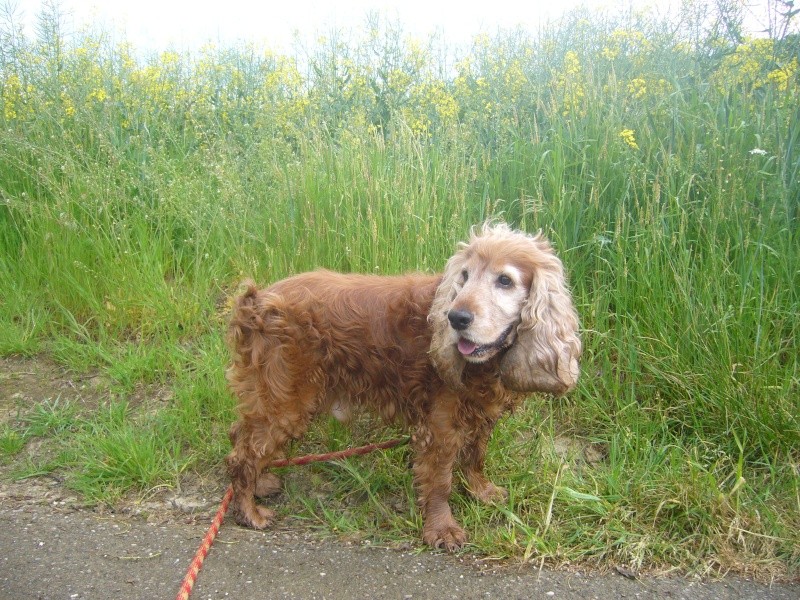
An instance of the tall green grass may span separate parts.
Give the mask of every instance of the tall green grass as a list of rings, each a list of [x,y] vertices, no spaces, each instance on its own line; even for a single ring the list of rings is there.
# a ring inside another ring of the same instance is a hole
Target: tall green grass
[[[489,468],[512,489],[508,506],[484,510],[465,500],[457,507],[482,552],[519,557],[677,565],[692,569],[757,569],[796,573],[800,559],[800,435],[798,178],[800,127],[797,38],[738,40],[681,20],[667,22],[636,14],[590,17],[579,11],[535,34],[516,30],[482,37],[454,56],[377,22],[362,36],[333,36],[294,58],[247,47],[205,49],[194,56],[167,53],[142,61],[101,34],[67,35],[49,13],[37,39],[25,39],[7,23],[1,42],[0,205],[0,353],[48,354],[76,370],[100,369],[123,397],[145,382],[172,387],[171,401],[154,415],[131,408],[74,418],[81,424],[56,434],[6,426],[0,447],[11,457],[32,437],[43,435],[66,445],[52,468],[74,469],[73,485],[94,499],[173,482],[187,469],[202,469],[221,463],[234,404],[224,389],[224,315],[227,299],[244,276],[266,283],[314,267],[381,273],[439,270],[471,225],[493,218],[550,235],[567,268],[584,332],[583,378],[575,394],[554,405],[538,399],[501,426],[492,444]],[[374,459],[378,474],[320,467],[333,490],[366,489],[366,509],[411,488],[403,465]],[[415,518],[413,511],[347,518],[299,499],[287,508],[340,529],[345,526],[400,535]],[[554,436],[567,436],[602,449],[603,461],[583,463],[546,451]],[[324,425],[311,437],[328,444],[340,433]]]

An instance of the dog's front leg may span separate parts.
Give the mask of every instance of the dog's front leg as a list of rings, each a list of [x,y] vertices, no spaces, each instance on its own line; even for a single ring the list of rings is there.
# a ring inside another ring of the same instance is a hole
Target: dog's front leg
[[[414,440],[415,454],[413,469],[418,498],[424,521],[423,528],[423,541],[433,547],[454,551],[460,549],[466,541],[466,534],[453,517],[448,500],[451,492],[454,466],[457,455],[463,443],[461,435],[455,430],[451,403],[443,404],[434,409],[427,422],[419,427]]]
[[[484,466],[487,444],[495,423],[495,419],[487,419],[477,430],[475,434],[464,445],[459,456],[462,471],[466,480],[468,491],[478,500],[485,503],[504,502],[508,497],[507,490],[492,483],[484,474]]]

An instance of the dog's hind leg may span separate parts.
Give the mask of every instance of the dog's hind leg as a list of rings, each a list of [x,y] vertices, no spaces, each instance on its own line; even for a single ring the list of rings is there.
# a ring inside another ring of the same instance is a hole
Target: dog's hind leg
[[[283,457],[286,443],[291,439],[298,439],[305,433],[314,415],[320,393],[316,386],[308,382],[303,384],[295,383],[279,397],[270,391],[263,396],[258,413],[245,415],[232,427],[230,435],[233,448],[226,460],[234,491],[234,496],[231,506],[234,519],[241,525],[260,529],[269,526],[274,518],[274,512],[255,503],[255,496],[261,497],[280,491],[280,479],[268,469],[268,465],[274,460]]]
[[[282,483],[280,478],[273,473],[269,472],[268,467],[264,466],[258,474],[254,492],[254,495],[258,498],[262,498],[279,493],[282,488]],[[242,426],[243,420],[239,420],[230,428],[229,436],[232,444],[235,448],[237,439]],[[284,458],[284,453],[279,451],[273,455],[272,460]]]
[[[282,485],[281,478],[275,474],[268,471],[265,467],[259,475],[256,483],[254,495],[258,498],[263,498],[277,494],[282,490]],[[282,458],[282,456],[275,455],[274,459]]]
[[[233,426],[231,436],[234,447],[227,457],[226,462],[234,493],[231,505],[231,513],[237,523],[244,526],[260,529],[269,526],[274,518],[274,511],[256,504],[255,499],[256,494],[264,491],[263,484],[259,485],[259,480],[269,481],[269,473],[262,474],[263,467],[279,454],[289,437],[278,428],[271,425],[270,421],[265,419],[244,418]]]

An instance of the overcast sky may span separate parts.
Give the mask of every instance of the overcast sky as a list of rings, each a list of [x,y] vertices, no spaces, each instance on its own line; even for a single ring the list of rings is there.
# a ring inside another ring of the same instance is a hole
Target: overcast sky
[[[385,19],[401,23],[407,33],[423,40],[434,32],[440,32],[450,47],[468,44],[479,33],[495,34],[499,28],[507,29],[520,26],[534,33],[546,22],[554,20],[576,6],[583,5],[594,11],[611,12],[628,6],[662,15],[681,6],[680,0],[332,0],[58,0],[68,31],[79,31],[87,25],[95,25],[105,33],[114,35],[113,41],[128,40],[138,52],[145,54],[169,49],[194,51],[210,42],[226,47],[245,41],[279,52],[291,52],[297,33],[304,42],[315,41],[317,37],[336,29],[345,33],[362,29],[370,12],[378,12]],[[739,0],[745,3],[745,31],[759,36],[766,25],[766,7],[769,0]],[[28,33],[32,34],[44,0],[0,0],[0,6],[11,3],[22,16]]]
[[[467,44],[478,32],[494,33],[499,28],[510,28],[520,25],[535,32],[541,24],[580,4],[600,10],[617,4],[614,0],[462,0],[458,1],[416,0],[341,0],[337,1],[307,0],[256,1],[242,0],[61,0],[60,5],[71,29],[78,30],[86,24],[97,24],[106,32],[115,32],[132,43],[137,50],[147,52],[173,48],[177,50],[196,49],[209,42],[227,45],[242,41],[254,42],[277,51],[290,49],[296,31],[307,40],[332,29],[357,30],[363,26],[370,11],[378,11],[390,19],[400,21],[408,33],[424,39],[433,31],[441,31],[449,44]],[[41,0],[16,0],[30,31],[42,4]],[[671,0],[639,0],[630,3],[637,6],[653,5],[666,6]]]

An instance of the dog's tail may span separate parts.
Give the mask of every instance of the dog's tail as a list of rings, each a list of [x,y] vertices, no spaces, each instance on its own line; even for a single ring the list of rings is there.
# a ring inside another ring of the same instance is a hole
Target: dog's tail
[[[264,329],[263,312],[258,306],[258,288],[252,280],[246,280],[241,283],[245,291],[234,299],[227,335],[228,344],[238,359],[247,364],[258,364],[259,345],[258,341],[259,337],[258,333]]]
[[[286,303],[280,294],[264,290],[260,290],[252,280],[245,280],[240,287],[245,290],[234,299],[227,335],[228,344],[234,355],[234,360],[242,366],[263,365],[268,352],[279,344],[286,333],[281,325],[286,319]]]
[[[244,291],[234,301],[227,337],[233,360],[226,373],[230,387],[239,400],[239,410],[242,415],[259,414],[263,407],[260,399],[264,394],[289,393],[292,377],[291,368],[279,350],[285,331],[281,324],[285,322],[286,314],[285,302],[280,294],[260,289],[250,280],[243,282]],[[231,434],[234,438],[237,432],[232,430]]]

